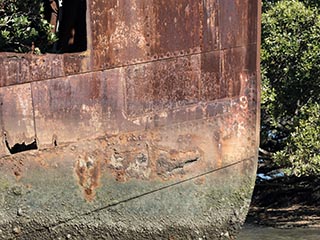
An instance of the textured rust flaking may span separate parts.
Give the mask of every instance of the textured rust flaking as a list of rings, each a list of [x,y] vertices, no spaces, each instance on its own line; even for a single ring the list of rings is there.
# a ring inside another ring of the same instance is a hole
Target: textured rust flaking
[[[85,197],[88,201],[92,201],[94,199],[95,195],[95,189],[99,186],[99,182],[101,171],[101,159],[96,157],[95,153],[90,155],[86,155],[83,157],[80,156],[75,165],[75,171],[79,180],[79,183],[83,189],[83,190]]]

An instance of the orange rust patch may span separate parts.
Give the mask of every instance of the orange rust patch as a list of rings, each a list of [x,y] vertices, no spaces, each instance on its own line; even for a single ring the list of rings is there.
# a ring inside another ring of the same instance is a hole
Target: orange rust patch
[[[95,196],[95,190],[99,185],[101,173],[101,165],[100,161],[93,156],[89,156],[81,157],[81,155],[75,165],[75,171],[80,185],[83,189],[84,196],[86,200],[90,202],[94,200]]]

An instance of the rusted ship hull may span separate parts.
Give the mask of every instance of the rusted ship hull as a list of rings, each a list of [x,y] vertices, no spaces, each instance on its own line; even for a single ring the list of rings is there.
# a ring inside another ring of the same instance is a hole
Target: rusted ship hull
[[[86,28],[88,45],[87,51],[79,53],[49,54],[38,56],[7,53],[0,55],[0,122],[2,138],[0,145],[0,238],[7,239],[212,239],[232,238],[237,232],[246,215],[254,184],[259,137],[259,37],[260,1],[252,0],[198,0],[165,1],[157,0],[108,1],[100,0],[87,0]]]

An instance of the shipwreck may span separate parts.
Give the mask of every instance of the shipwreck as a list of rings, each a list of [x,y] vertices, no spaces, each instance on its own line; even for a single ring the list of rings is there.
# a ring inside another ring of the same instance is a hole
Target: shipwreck
[[[84,6],[76,9],[66,6],[64,11],[79,11],[77,20],[70,25],[73,35],[72,42],[69,35],[63,46],[63,52],[39,55],[4,52],[0,56],[0,239],[223,239],[235,236],[244,220],[248,209],[255,179],[259,139],[260,85],[259,54],[260,42],[260,0],[86,0]]]

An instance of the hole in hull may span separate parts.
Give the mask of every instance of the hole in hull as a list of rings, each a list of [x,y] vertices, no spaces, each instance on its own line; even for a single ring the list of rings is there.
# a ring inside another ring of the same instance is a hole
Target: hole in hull
[[[32,150],[34,150],[38,149],[37,142],[35,139],[32,143],[28,144],[24,143],[26,142],[21,143],[17,143],[12,146],[14,147],[10,147],[10,146],[7,140],[5,140],[6,147],[7,147],[10,153],[11,154],[15,154],[21,152]]]

